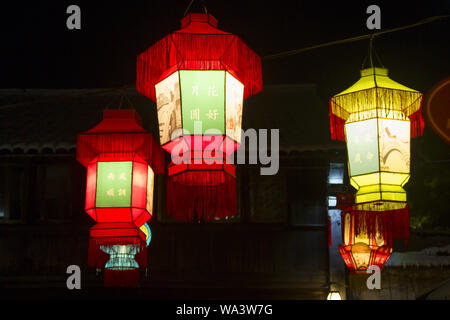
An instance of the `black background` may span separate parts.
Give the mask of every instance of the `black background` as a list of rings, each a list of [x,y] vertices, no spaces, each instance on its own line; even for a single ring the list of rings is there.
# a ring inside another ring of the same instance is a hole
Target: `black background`
[[[180,28],[179,23],[190,1],[78,1],[21,1],[2,3],[0,38],[3,44],[0,53],[0,88],[97,88],[116,87],[135,84],[135,63],[137,55],[167,34]],[[202,12],[204,3],[209,12],[219,20],[219,28],[236,34],[261,56],[370,33],[366,26],[366,7],[371,4],[380,5],[382,30],[414,23],[429,16],[450,14],[450,0],[418,1],[242,1],[194,0],[190,12]],[[450,73],[450,18],[433,23],[376,37],[374,46],[384,65],[388,68],[393,79],[412,88],[425,92],[434,84]],[[263,75],[265,84],[298,83],[316,83],[323,100],[344,89],[357,80],[362,63],[367,54],[369,40],[364,40],[319,49],[271,61],[263,61]],[[66,7],[75,3],[81,7],[81,30],[67,30],[66,25]]]

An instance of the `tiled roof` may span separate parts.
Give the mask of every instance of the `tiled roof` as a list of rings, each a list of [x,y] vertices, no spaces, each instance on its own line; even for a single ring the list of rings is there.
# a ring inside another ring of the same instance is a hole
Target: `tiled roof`
[[[71,152],[75,150],[77,134],[86,131],[102,120],[104,108],[118,108],[121,98],[118,91],[93,95],[82,95],[93,90],[77,89],[33,89],[29,90],[11,89],[0,89],[0,153],[44,153]],[[289,152],[340,149],[344,147],[343,143],[332,142],[329,136],[328,106],[320,102],[314,85],[277,85],[275,86],[266,86],[261,93],[244,101],[243,128],[268,129],[280,128],[280,150]],[[142,126],[158,140],[157,115],[155,105],[151,100],[137,94],[133,88],[126,90],[127,96],[142,119]],[[122,103],[122,108],[129,108],[125,98]],[[4,105],[19,104],[13,107],[2,108]],[[24,102],[33,101],[34,103],[24,104]]]

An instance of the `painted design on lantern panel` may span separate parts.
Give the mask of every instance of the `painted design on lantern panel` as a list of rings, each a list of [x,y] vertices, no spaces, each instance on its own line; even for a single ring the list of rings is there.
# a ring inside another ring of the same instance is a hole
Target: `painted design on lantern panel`
[[[238,143],[242,142],[241,141],[241,127],[242,121],[243,101],[243,97],[244,85],[241,83],[227,72],[226,75],[226,134]]]
[[[385,119],[379,119],[380,152],[380,166],[382,171],[396,172],[401,173],[409,173],[410,159],[410,121],[404,121]]]
[[[99,207],[123,207],[130,206],[131,198],[131,187],[132,161],[122,161],[120,162],[98,162],[97,175],[96,206]]]
[[[224,131],[224,119],[225,71],[206,71],[182,70],[180,73],[182,105],[183,129],[187,130],[190,134],[201,134],[198,132],[194,132],[194,122],[199,120],[202,124],[202,135],[206,130],[211,129],[219,130],[223,135]]]
[[[345,125],[348,154],[350,165],[350,175],[353,176],[375,172],[379,170],[378,144],[377,129],[377,119],[371,119],[371,120],[349,123]]]
[[[151,215],[153,211],[153,202],[154,182],[154,173],[151,167],[149,166],[148,165],[147,185],[147,189],[146,208],[147,210]]]
[[[371,252],[370,248],[367,244],[363,243],[357,243],[352,246],[352,247],[351,251],[356,265],[357,270],[366,270],[369,264],[370,260],[370,256]]]
[[[159,83],[155,85],[157,101],[157,108],[159,127],[160,140],[161,144],[165,144],[171,140],[171,136],[173,131],[181,128],[182,124],[181,111],[181,105],[180,90],[178,72],[176,72]]]

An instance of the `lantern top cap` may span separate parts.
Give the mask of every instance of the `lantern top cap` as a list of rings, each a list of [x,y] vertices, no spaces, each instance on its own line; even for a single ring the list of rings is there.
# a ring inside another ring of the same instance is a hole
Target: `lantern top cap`
[[[119,119],[117,118],[124,119],[133,119],[135,120],[137,124],[141,125],[142,121],[138,113],[134,110],[129,109],[126,109],[122,110],[104,110],[104,119]]]
[[[175,32],[180,33],[187,33],[210,34],[229,34],[221,30],[217,29],[218,25],[218,21],[215,17],[208,13],[190,13],[181,19],[181,29]]]
[[[384,68],[372,67],[374,68],[367,68],[363,69],[360,71],[361,77],[377,75],[378,76],[388,76],[388,69]]]
[[[366,90],[370,90],[376,88],[380,88],[403,91],[404,92],[409,92],[417,94],[418,96],[422,94],[415,90],[405,86],[395,81],[388,77],[388,69],[374,67],[376,68],[368,68],[360,70],[361,78],[357,82],[347,89],[341,92],[332,98],[349,94],[360,94]],[[416,97],[412,100],[414,100],[418,97]]]
[[[202,13],[189,13],[189,14],[182,18],[181,21],[181,28],[185,28],[186,27],[193,22],[198,22],[207,23],[216,28],[218,27],[218,22],[216,18],[210,14]]]
[[[126,132],[145,132],[143,128],[140,126],[142,121],[140,117],[135,110],[127,109],[121,110],[116,109],[112,110],[105,110],[103,120],[97,125],[85,133],[103,133]]]

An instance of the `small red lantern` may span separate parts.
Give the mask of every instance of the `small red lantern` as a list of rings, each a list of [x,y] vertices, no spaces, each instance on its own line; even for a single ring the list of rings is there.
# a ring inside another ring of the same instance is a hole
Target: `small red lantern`
[[[86,198],[85,208],[87,213],[96,221],[100,223],[107,222],[122,222],[133,223],[139,227],[151,218],[153,207],[154,174],[158,174],[164,172],[164,160],[163,153],[151,134],[147,133],[140,125],[141,120],[134,110],[105,110],[103,121],[93,128],[82,134],[78,135],[77,144],[77,160],[88,169],[87,175]]]
[[[208,220],[225,218],[237,214],[235,175],[235,168],[227,157],[240,146],[243,99],[259,92],[262,88],[261,59],[235,35],[217,29],[217,20],[209,14],[189,14],[181,20],[181,29],[165,37],[137,57],[137,92],[157,102],[158,118],[160,129],[160,142],[164,149],[172,155],[172,163],[168,166],[167,197],[167,214],[181,220],[190,220],[195,216]]]
[[[340,253],[351,273],[365,273],[368,267],[372,265],[376,265],[382,269],[384,265],[388,260],[392,252],[392,245],[393,239],[406,238],[409,236],[409,216],[408,207],[405,209],[385,211],[367,211],[359,210],[355,205],[346,207],[341,214],[341,222],[343,245],[339,246]]]
[[[89,253],[88,258],[88,265],[92,267],[104,269],[104,282],[105,286],[120,286],[129,287],[138,286],[140,282],[140,268],[147,268],[147,246],[145,233],[139,228],[132,223],[99,223],[90,229]]]
[[[342,225],[343,245],[338,247],[344,261],[350,273],[366,273],[369,266],[375,265],[382,268],[389,258],[392,252],[392,248],[391,239],[387,230],[383,224],[381,219],[375,219],[373,226],[357,224],[357,212],[343,212],[341,221]],[[370,231],[367,227],[372,227]]]

